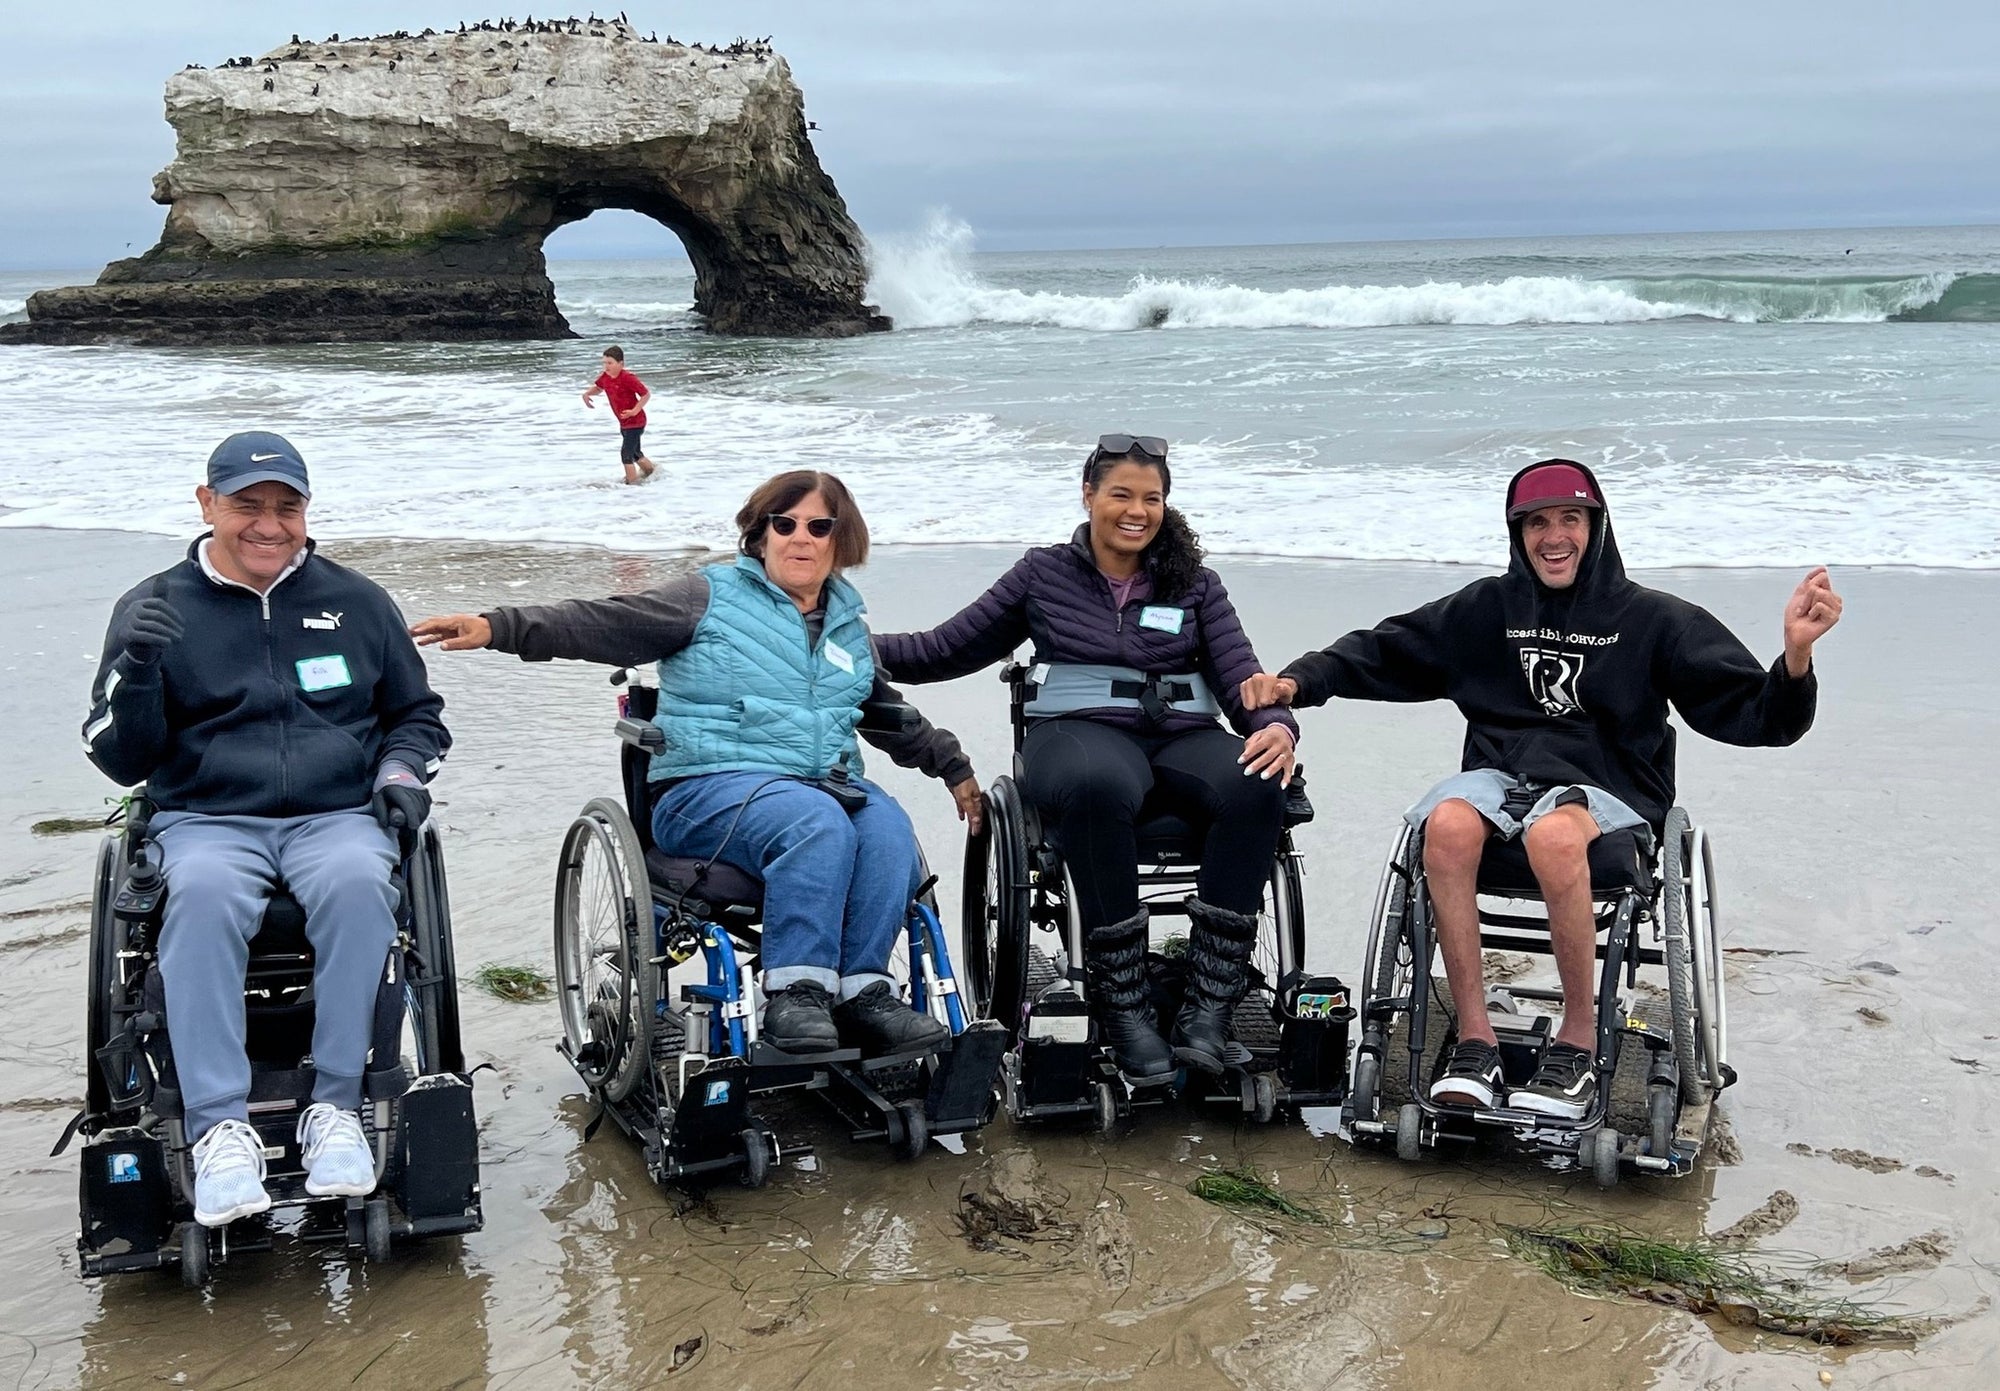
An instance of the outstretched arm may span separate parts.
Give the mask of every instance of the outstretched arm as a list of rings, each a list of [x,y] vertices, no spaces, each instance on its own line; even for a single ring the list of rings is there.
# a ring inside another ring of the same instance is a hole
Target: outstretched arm
[[[1840,605],[1822,571],[1815,571],[1796,589],[1785,610],[1785,654],[1767,668],[1714,616],[1694,604],[1684,604],[1678,636],[1666,657],[1662,679],[1665,693],[1692,729],[1705,736],[1739,746],[1787,746],[1803,736],[1816,717],[1817,678],[1812,669],[1812,644],[1838,621]]]
[[[483,614],[461,614],[423,619],[410,629],[420,646],[436,645],[449,652],[488,647],[517,654],[531,662],[561,657],[622,666],[666,657],[688,645],[708,605],[708,580],[692,573],[645,592],[592,600],[573,600],[553,605],[497,609]]]
[[[917,684],[954,679],[989,666],[1015,650],[1028,636],[1027,603],[1030,561],[1025,557],[987,591],[955,615],[928,631],[875,635],[877,658],[896,680]]]
[[[944,783],[951,792],[960,817],[975,835],[980,830],[981,793],[969,758],[953,732],[937,727],[919,714],[914,727],[895,731],[861,730],[862,736],[889,755],[899,766],[913,768]],[[877,669],[869,701],[908,704],[902,693],[888,683]]]
[[[1244,682],[1240,693],[1244,706],[1253,709],[1272,704],[1316,706],[1336,697],[1406,702],[1445,698],[1448,693],[1447,646],[1444,636],[1450,625],[1456,594],[1365,629],[1349,632],[1326,649],[1301,655],[1279,674],[1259,673]]]

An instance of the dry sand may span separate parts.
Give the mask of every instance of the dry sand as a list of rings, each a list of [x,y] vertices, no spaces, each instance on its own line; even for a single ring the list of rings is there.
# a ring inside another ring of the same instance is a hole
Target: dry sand
[[[0,1164],[9,1175],[0,1226],[13,1276],[0,1284],[0,1384],[11,1386],[964,1386],[1583,1388],[1638,1386],[1857,1387],[2000,1386],[2000,1222],[1993,1148],[2000,1017],[1990,1002],[1992,907],[2000,899],[1993,664],[1984,647],[2000,576],[1955,572],[1839,573],[1850,616],[1823,648],[1820,726],[1793,751],[1740,751],[1684,740],[1682,794],[1719,843],[1737,1087],[1723,1101],[1741,1162],[1600,1194],[1583,1181],[1492,1160],[1407,1167],[1294,1123],[1259,1129],[1213,1113],[1156,1113],[1118,1141],[997,1126],[909,1167],[819,1126],[815,1168],[782,1170],[766,1191],[719,1188],[697,1203],[652,1185],[633,1148],[609,1128],[585,1145],[580,1085],[555,1053],[556,1011],[465,994],[467,1054],[495,1067],[478,1078],[488,1228],[376,1267],[297,1247],[232,1263],[202,1300],[165,1275],[86,1283],[74,1273],[76,1157],[45,1157],[81,1092],[84,937],[91,836],[32,837],[32,821],[93,813],[110,791],[75,743],[109,601],[181,550],[152,536],[9,531],[0,545],[11,600],[0,614],[0,727],[12,734],[0,806]],[[431,661],[458,743],[439,786],[461,961],[547,964],[553,853],[574,808],[615,788],[611,690],[598,669],[474,654]],[[1802,1276],[1926,1238],[1942,1256],[1849,1291],[1912,1313],[1963,1317],[1915,1346],[1832,1352],[1638,1303],[1580,1298],[1504,1253],[1497,1222],[1612,1220],[1676,1238],[1724,1230],[1784,1188],[1799,1211],[1750,1250]],[[1304,755],[1320,817],[1304,831],[1312,966],[1355,976],[1374,882],[1399,808],[1457,757],[1457,724],[1446,708],[1345,707],[1307,714]],[[688,562],[601,552],[374,542],[328,548],[386,583],[411,616],[639,587]],[[1268,662],[1465,582],[1465,568],[1228,559],[1221,567]],[[1008,549],[884,551],[858,578],[882,630],[937,621],[1003,569]],[[960,1192],[992,1156],[1026,1146],[1049,1227],[976,1251],[956,1222]],[[1773,652],[1791,575],[1696,570],[1645,577],[1708,604],[1761,651]],[[1336,1220],[1325,1230],[1252,1223],[1190,1197],[1188,1180],[1216,1165],[1250,1166]],[[1003,692],[990,674],[917,693],[928,713],[966,738],[984,778],[1006,766]],[[955,868],[960,835],[944,792],[876,759],[876,770],[907,801],[938,867]]]

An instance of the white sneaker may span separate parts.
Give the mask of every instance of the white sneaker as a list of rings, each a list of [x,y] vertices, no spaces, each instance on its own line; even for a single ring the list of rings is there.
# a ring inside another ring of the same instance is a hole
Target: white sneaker
[[[266,1167],[262,1144],[255,1130],[244,1120],[227,1118],[213,1126],[193,1145],[195,1220],[204,1227],[222,1227],[239,1218],[269,1210],[273,1200],[264,1187]]]
[[[312,1196],[366,1196],[377,1186],[373,1154],[357,1114],[326,1103],[314,1103],[302,1114],[296,1131],[307,1169],[305,1189]]]

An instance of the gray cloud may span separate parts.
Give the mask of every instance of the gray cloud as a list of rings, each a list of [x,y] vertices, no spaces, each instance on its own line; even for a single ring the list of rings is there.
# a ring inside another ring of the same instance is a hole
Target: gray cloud
[[[1521,6],[1465,0],[1366,10],[1312,3],[1068,5],[778,1],[754,8],[716,2],[625,6],[639,26],[725,42],[746,27],[771,33],[805,90],[820,153],[864,227],[879,234],[913,228],[931,207],[950,207],[992,249],[1669,229],[2000,221],[2000,67],[1984,60],[2000,46],[2000,8],[1978,0],[1944,0],[1901,10],[1856,0],[1695,1],[1672,8]],[[267,50],[291,35],[450,26],[477,13],[384,3],[178,7],[101,0],[73,24],[55,10],[14,22],[0,62],[0,261],[19,267],[91,267],[156,237],[161,213],[147,198],[152,174],[172,156],[160,85],[181,64]],[[636,219],[601,216],[561,234],[560,255],[667,250],[672,238]]]

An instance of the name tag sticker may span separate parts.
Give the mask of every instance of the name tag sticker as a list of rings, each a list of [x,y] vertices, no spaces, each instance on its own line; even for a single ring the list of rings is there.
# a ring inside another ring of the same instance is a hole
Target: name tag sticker
[[[844,649],[829,639],[823,644],[823,652],[827,660],[845,673],[852,674],[855,669],[854,658]]]
[[[344,656],[336,654],[299,660],[295,665],[301,687],[309,693],[352,685],[352,678]]]
[[[1182,630],[1186,612],[1180,608],[1161,606],[1147,606],[1140,612],[1139,623],[1141,627],[1154,629],[1172,634],[1179,634]]]

